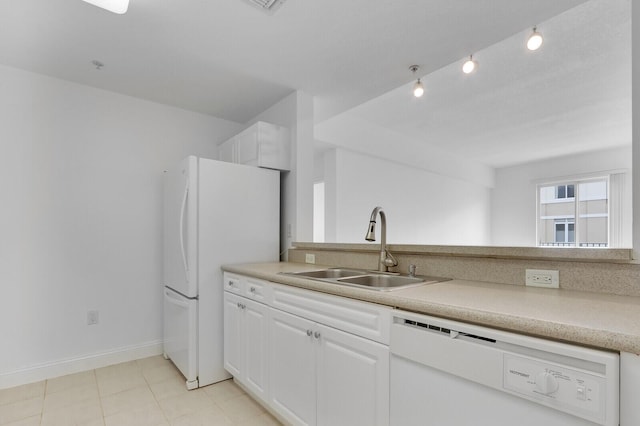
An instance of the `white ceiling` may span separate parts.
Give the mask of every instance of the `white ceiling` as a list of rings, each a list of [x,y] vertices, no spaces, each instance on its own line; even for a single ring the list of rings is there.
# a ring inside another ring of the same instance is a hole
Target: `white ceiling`
[[[6,0],[0,2],[0,63],[18,68],[244,123],[297,89],[314,96],[316,123],[331,124],[347,117],[382,128],[423,144],[492,167],[503,167],[547,157],[631,144],[631,103],[630,0],[321,0],[289,0],[272,16],[241,0],[130,0],[129,12],[119,16],[79,0]],[[407,68],[418,63],[428,92],[419,101],[408,95],[414,78]],[[524,40],[535,24],[544,33],[545,43],[540,51],[533,53],[523,50]],[[478,71],[468,77],[460,72],[461,60],[471,52],[480,65]],[[99,60],[106,65],[97,71],[91,61]]]
[[[244,123],[296,89],[315,96],[317,121],[331,117],[410,81],[409,65],[418,63],[425,74],[439,69],[472,52],[476,52],[585,1],[582,0],[289,0],[273,15],[266,14],[242,0],[130,0],[129,11],[124,15],[116,15],[79,0],[5,0],[0,3],[0,64],[11,66]],[[99,72],[91,63],[94,59],[106,64]],[[481,65],[482,73],[492,71],[488,62]],[[486,60],[478,52],[478,61]]]
[[[442,150],[466,159],[497,168],[554,157],[631,145],[631,5],[629,0],[592,0],[538,24],[538,29],[544,36],[545,42],[540,50],[533,52],[526,50],[525,42],[532,29],[525,30],[482,50],[469,52],[479,64],[477,71],[469,75],[462,74],[463,57],[422,78],[426,91],[424,98],[416,99],[410,95],[412,82],[321,123],[322,133],[329,128],[333,141],[348,133],[351,140],[358,138],[358,129],[363,137],[370,137],[370,132],[364,127],[378,126],[404,137],[421,143],[425,148]]]

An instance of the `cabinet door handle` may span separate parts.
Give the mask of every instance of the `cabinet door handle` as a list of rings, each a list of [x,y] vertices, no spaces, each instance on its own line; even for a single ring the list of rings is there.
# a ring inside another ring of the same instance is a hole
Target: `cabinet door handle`
[[[317,339],[319,339],[321,337],[321,333],[317,331],[314,333],[314,337]]]
[[[250,290],[251,293],[255,293],[256,292],[256,288],[255,287],[251,287]]]
[[[309,329],[307,330],[306,331],[307,336],[311,337],[313,333],[312,330]]]
[[[228,281],[228,286],[231,287],[233,287],[233,281],[231,280]]]

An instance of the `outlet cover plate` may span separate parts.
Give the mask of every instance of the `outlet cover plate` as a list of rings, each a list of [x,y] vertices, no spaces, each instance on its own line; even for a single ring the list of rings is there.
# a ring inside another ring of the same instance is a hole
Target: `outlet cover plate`
[[[540,287],[547,288],[559,288],[559,271],[555,270],[548,270],[526,269],[525,278],[525,282],[526,286]]]
[[[307,253],[305,255],[305,262],[311,264],[315,264],[315,254]]]
[[[87,312],[87,325],[95,325],[99,323],[99,311],[95,310],[91,310]]]

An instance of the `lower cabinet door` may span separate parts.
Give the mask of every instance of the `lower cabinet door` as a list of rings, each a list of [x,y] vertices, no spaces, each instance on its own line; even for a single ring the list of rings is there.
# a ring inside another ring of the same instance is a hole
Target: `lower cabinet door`
[[[238,380],[244,372],[243,359],[243,342],[245,338],[244,334],[243,319],[243,312],[241,298],[225,291],[224,296],[224,368]]]
[[[320,426],[389,425],[389,348],[373,341],[318,324],[320,332],[317,362],[318,393],[317,398],[317,421]]]
[[[269,371],[270,403],[273,409],[290,423],[296,425],[316,425],[316,354],[317,344],[314,335],[315,323],[307,320],[272,308],[269,319]]]
[[[243,381],[246,387],[250,390],[258,397],[267,401],[267,388],[268,354],[267,350],[268,346],[268,328],[269,306],[246,299],[244,299],[245,309],[244,308],[245,351]]]

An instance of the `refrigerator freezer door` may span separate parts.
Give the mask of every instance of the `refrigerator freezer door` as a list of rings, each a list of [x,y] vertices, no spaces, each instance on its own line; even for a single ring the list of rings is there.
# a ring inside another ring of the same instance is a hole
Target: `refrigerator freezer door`
[[[197,263],[197,195],[198,191],[197,170],[197,157],[190,156],[181,162],[178,167],[166,172],[164,178],[164,245],[164,285],[169,287],[185,296],[193,298],[198,296]]]
[[[198,308],[196,299],[189,299],[166,287],[164,293],[164,328],[165,338],[164,347],[165,357],[171,359],[172,361],[185,377],[188,390],[198,388],[197,354],[197,314]]]

